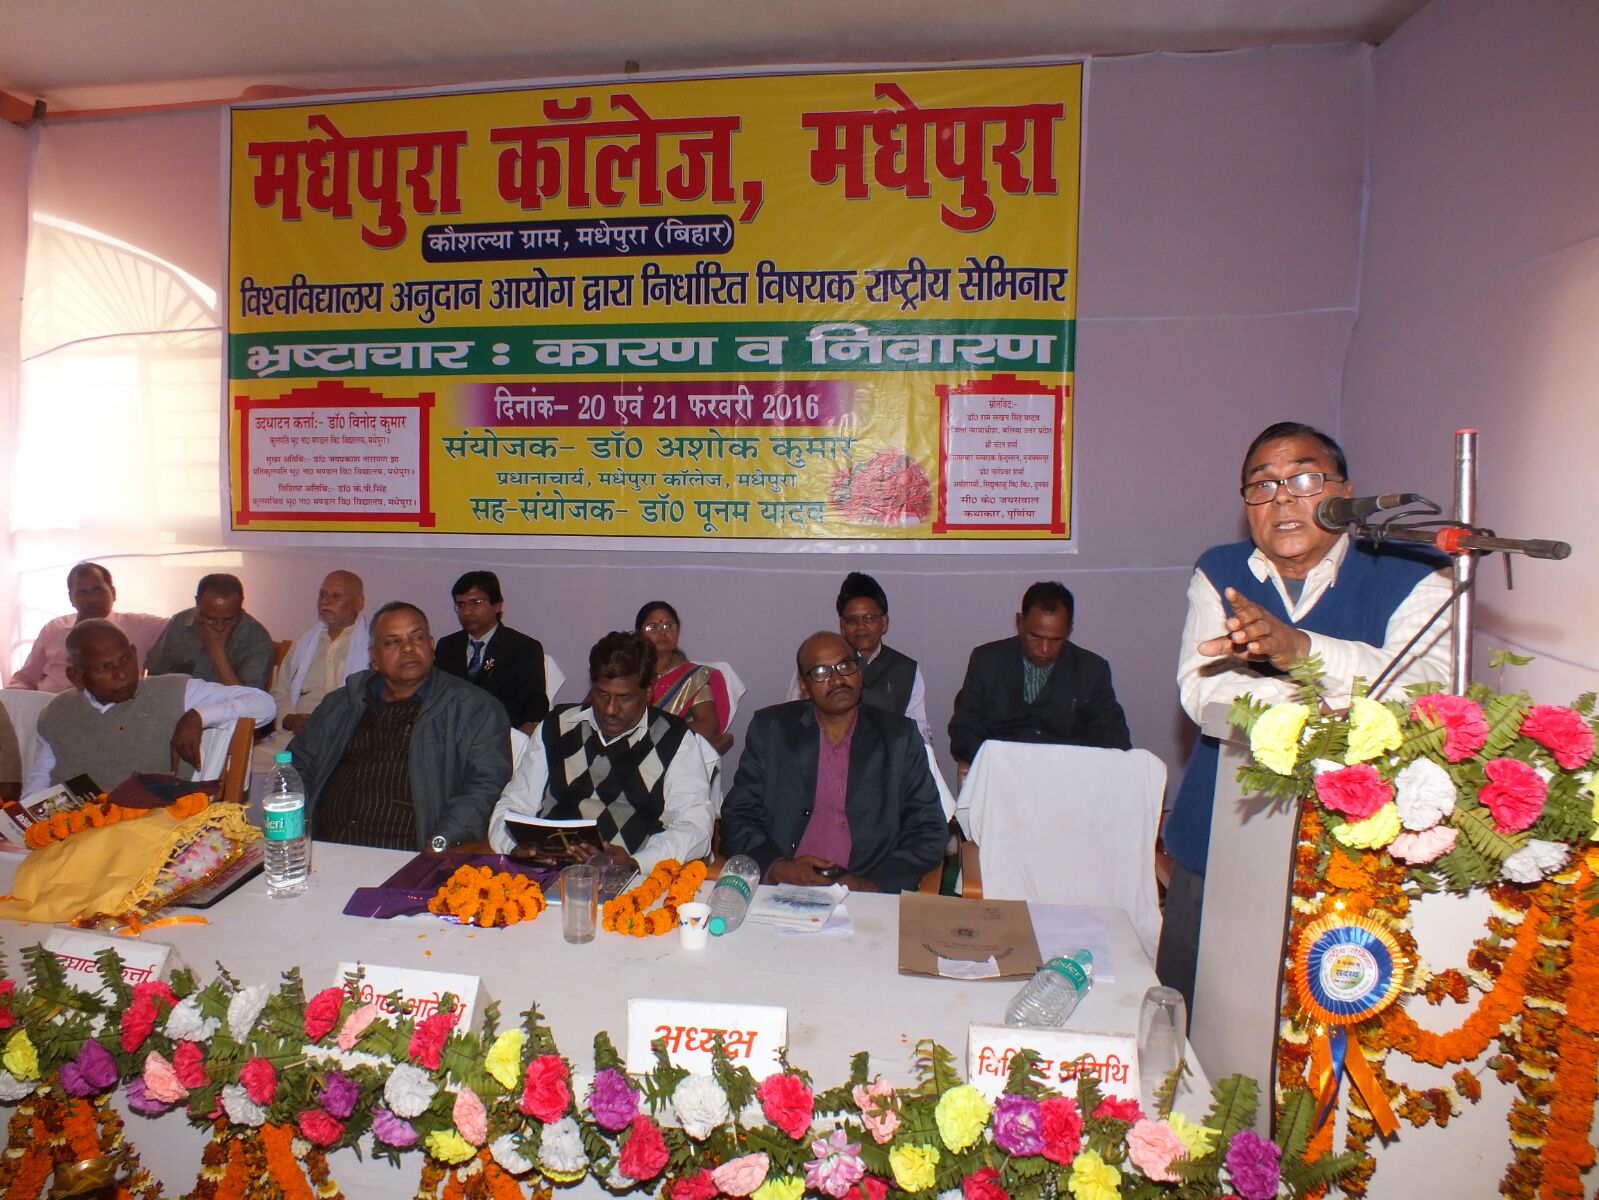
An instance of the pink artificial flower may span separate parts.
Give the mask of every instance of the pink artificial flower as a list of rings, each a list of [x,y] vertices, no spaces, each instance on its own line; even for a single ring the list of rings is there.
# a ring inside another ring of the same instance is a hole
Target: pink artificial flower
[[[336,1026],[346,992],[342,987],[329,987],[318,993],[307,1005],[304,1017],[304,1027],[307,1038],[314,1042],[319,1041]]]
[[[204,1087],[209,1081],[204,1065],[204,1051],[197,1043],[190,1041],[179,1041],[176,1046],[173,1061],[173,1065],[177,1079],[186,1088],[192,1090]]]
[[[381,1015],[381,1008],[375,1003],[369,1003],[358,1008],[346,1019],[337,1036],[336,1043],[340,1049],[347,1052],[353,1049],[366,1029]]]
[[[1497,832],[1507,834],[1522,831],[1534,824],[1543,810],[1547,795],[1546,783],[1533,767],[1517,759],[1499,758],[1485,764],[1484,769],[1489,781],[1479,792],[1479,799],[1491,811]]]
[[[437,1070],[441,1063],[443,1049],[458,1018],[459,1009],[448,1012],[436,1012],[417,1023],[408,1046],[408,1054],[411,1059],[430,1070]]]
[[[963,1200],[1010,1200],[1010,1196],[1001,1185],[998,1171],[992,1167],[984,1167],[965,1177],[962,1184]]]
[[[719,1193],[710,1171],[702,1168],[694,1174],[674,1180],[667,1188],[667,1200],[713,1200]]]
[[[485,1104],[470,1087],[463,1086],[458,1093],[453,1107],[452,1116],[456,1128],[464,1140],[475,1146],[482,1146],[487,1138],[487,1112]]]
[[[1159,1182],[1179,1182],[1181,1178],[1170,1170],[1171,1162],[1187,1154],[1187,1148],[1166,1122],[1143,1119],[1133,1124],[1127,1136],[1129,1158],[1149,1179]]]
[[[878,1078],[868,1085],[856,1085],[853,1089],[852,1096],[860,1111],[863,1125],[874,1141],[881,1145],[890,1141],[900,1126],[901,1120],[897,1112],[885,1103],[895,1095],[894,1086]]]
[[[1577,712],[1565,706],[1534,705],[1526,713],[1520,732],[1551,751],[1559,765],[1566,770],[1577,770],[1594,756],[1596,741],[1593,729]]]
[[[1446,731],[1443,755],[1449,762],[1460,762],[1476,754],[1487,741],[1488,725],[1479,704],[1467,697],[1440,693],[1432,693],[1419,697],[1412,706],[1411,713],[1412,718],[1435,727],[1441,725]]]
[[[1092,1114],[1093,1118],[1134,1122],[1144,1119],[1144,1114],[1138,1101],[1133,1099],[1117,1097],[1105,1097]]]
[[[1423,864],[1434,861],[1454,848],[1459,833],[1454,827],[1436,825],[1426,831],[1418,832],[1402,832],[1385,848],[1392,857],[1406,863]]]
[[[519,1102],[519,1110],[547,1125],[561,1119],[570,1107],[572,1099],[569,1071],[563,1059],[557,1055],[544,1055],[531,1060],[525,1071],[523,1094]]]
[[[158,1051],[150,1051],[145,1060],[142,1075],[147,1097],[165,1104],[175,1104],[187,1098],[189,1090],[180,1082],[172,1065]]]
[[[670,1157],[660,1130],[650,1118],[641,1114],[634,1118],[629,1135],[618,1159],[618,1172],[632,1179],[645,1180],[653,1178],[663,1170]]]
[[[799,1076],[788,1073],[779,1073],[768,1076],[760,1085],[757,1092],[767,1118],[790,1137],[798,1141],[810,1130],[814,1109],[814,1098],[811,1090]]]
[[[712,1172],[712,1179],[716,1187],[724,1196],[743,1197],[751,1195],[765,1180],[770,1168],[769,1156],[762,1152],[757,1152],[731,1159],[714,1168]]]
[[[1361,763],[1332,771],[1319,773],[1313,778],[1316,794],[1326,808],[1345,813],[1351,820],[1358,821],[1371,816],[1393,799],[1393,787],[1383,780],[1369,763]]]
[[[1065,1165],[1071,1164],[1081,1148],[1082,1119],[1075,1100],[1063,1097],[1049,1097],[1040,1102],[1041,1127],[1044,1141],[1043,1155],[1051,1161]]]
[[[263,1107],[272,1104],[277,1084],[277,1075],[274,1065],[268,1060],[261,1057],[254,1057],[244,1064],[240,1071],[239,1081],[252,1103]]]
[[[344,1124],[333,1117],[322,1108],[318,1107],[301,1112],[299,1119],[299,1127],[303,1135],[313,1144],[325,1147],[333,1145],[343,1137],[345,1129]]]

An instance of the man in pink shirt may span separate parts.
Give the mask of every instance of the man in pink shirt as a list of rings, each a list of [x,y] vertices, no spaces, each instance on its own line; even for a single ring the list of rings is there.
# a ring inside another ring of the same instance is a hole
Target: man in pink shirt
[[[167,619],[153,614],[112,612],[116,591],[109,571],[100,564],[86,561],[76,564],[68,573],[68,596],[75,613],[55,618],[45,624],[36,637],[26,661],[12,676],[6,687],[55,693],[70,691],[73,686],[68,677],[67,635],[78,621],[93,619],[107,619],[120,628],[135,648],[141,662],[166,627]]]

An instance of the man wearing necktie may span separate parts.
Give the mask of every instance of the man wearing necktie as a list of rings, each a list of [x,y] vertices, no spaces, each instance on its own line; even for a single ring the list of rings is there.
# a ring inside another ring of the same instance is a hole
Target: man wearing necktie
[[[545,680],[543,647],[538,641],[503,624],[503,597],[498,577],[491,571],[471,571],[459,577],[451,591],[461,631],[442,638],[437,642],[437,665],[441,670],[474,683],[500,701],[513,725],[530,734],[549,711]]]

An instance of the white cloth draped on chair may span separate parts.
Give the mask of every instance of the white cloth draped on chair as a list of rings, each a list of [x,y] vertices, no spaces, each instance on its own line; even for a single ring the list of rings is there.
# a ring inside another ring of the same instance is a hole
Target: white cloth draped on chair
[[[55,698],[55,694],[17,688],[0,689],[0,704],[4,707],[14,729],[17,740],[21,763],[21,778],[26,781],[32,769],[37,739],[37,722],[44,708]]]
[[[1147,953],[1155,955],[1161,926],[1153,859],[1166,776],[1165,764],[1151,752],[988,741],[982,745],[961,790],[958,808],[962,826],[978,848],[984,897],[1028,900],[1082,906],[1115,906],[1128,914]]]
[[[725,662],[707,662],[702,664],[720,672],[726,686],[729,702],[728,724],[730,726],[738,711],[740,702],[747,690],[746,686],[730,665]]]
[[[546,698],[553,707],[557,695],[566,678],[564,673],[552,657],[546,652],[544,656],[544,665],[546,680]]]

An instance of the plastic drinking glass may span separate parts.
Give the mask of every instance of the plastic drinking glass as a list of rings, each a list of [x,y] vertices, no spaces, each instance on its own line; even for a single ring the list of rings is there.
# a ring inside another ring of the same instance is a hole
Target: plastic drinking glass
[[[1157,1091],[1166,1078],[1184,1060],[1187,1022],[1186,1005],[1182,994],[1175,989],[1156,985],[1146,991],[1141,1006],[1138,1041],[1140,1072],[1140,1088],[1146,1106],[1152,1104]]]
[[[563,870],[560,877],[563,935],[567,942],[577,944],[590,943],[596,935],[598,890],[601,873],[598,866],[586,863],[572,865]]]
[[[698,902],[690,902],[678,906],[680,944],[683,949],[697,950],[704,948],[707,944],[709,935],[708,924],[711,910],[709,904]]]

